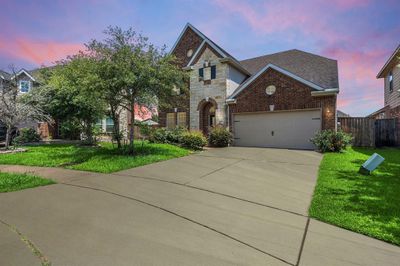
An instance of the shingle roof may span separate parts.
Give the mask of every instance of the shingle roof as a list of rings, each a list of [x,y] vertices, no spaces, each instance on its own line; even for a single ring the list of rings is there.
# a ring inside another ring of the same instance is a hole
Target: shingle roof
[[[275,65],[319,86],[326,89],[339,88],[337,60],[327,58],[295,49],[281,52],[244,60],[239,63],[253,75],[269,64]]]
[[[4,77],[4,79],[9,80],[10,80],[11,76],[12,75],[4,71],[0,70],[0,76]]]

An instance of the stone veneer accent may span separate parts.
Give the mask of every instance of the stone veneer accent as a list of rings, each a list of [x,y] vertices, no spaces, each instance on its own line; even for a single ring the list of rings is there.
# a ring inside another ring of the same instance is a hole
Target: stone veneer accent
[[[322,129],[336,129],[336,120],[335,116],[336,110],[336,96],[312,96],[311,93],[312,89],[304,84],[297,81],[272,69],[269,69],[255,80],[236,97],[236,104],[231,104],[229,107],[231,131],[233,114],[237,113],[256,112],[269,112],[269,105],[274,105],[274,111],[304,109],[313,109],[317,108],[322,109]],[[265,93],[265,90],[268,85],[276,85],[276,91],[273,95],[269,96]]]
[[[199,111],[197,108],[199,103],[208,97],[216,101],[217,107],[215,115],[216,117],[216,124],[225,124],[226,110],[225,103],[227,95],[227,83],[229,66],[225,63],[220,63],[220,58],[213,50],[208,47],[206,47],[193,66],[193,69],[190,74],[190,129],[199,129],[200,122],[199,120],[200,116]],[[203,81],[199,81],[198,69],[203,67],[204,60],[210,61],[210,65],[216,65],[216,78],[207,83]]]
[[[187,28],[181,39],[175,48],[171,53],[176,56],[179,66],[184,67],[187,65],[202,42],[202,38],[195,33],[191,28]],[[166,126],[166,114],[168,113],[175,112],[175,107],[178,112],[187,112],[187,123],[189,126],[189,119],[190,115],[189,110],[189,102],[190,96],[188,91],[184,93],[171,98],[168,103],[160,106],[159,111],[159,124],[162,128]],[[187,50],[192,49],[193,53],[192,57],[187,57]]]

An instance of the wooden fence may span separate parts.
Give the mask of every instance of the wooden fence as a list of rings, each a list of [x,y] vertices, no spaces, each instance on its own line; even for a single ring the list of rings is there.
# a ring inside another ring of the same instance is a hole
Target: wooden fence
[[[353,145],[356,146],[379,147],[384,146],[400,146],[400,119],[377,119],[358,117],[345,117],[341,118],[338,118],[339,125],[339,129],[343,130],[344,132],[351,133],[353,137]]]

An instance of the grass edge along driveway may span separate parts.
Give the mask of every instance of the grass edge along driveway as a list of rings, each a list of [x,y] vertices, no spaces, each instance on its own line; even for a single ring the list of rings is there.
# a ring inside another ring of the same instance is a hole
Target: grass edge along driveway
[[[400,149],[396,148],[386,148],[382,149],[364,148],[348,148],[344,153],[326,153],[320,165],[318,181],[314,193],[312,202],[309,211],[310,216],[319,220],[400,246]],[[385,158],[384,163],[369,176],[365,176],[358,173],[359,166],[375,152],[381,155]]]
[[[36,146],[27,146],[27,152],[11,154],[0,154],[0,164],[26,165],[30,166],[53,167],[62,167],[70,169],[104,173],[110,173],[170,159],[188,155],[190,151],[186,149],[172,145],[166,144],[151,143],[145,142],[136,142],[135,147],[137,154],[134,156],[125,155],[110,143],[101,143],[100,146],[92,147],[83,146],[71,144],[48,144]]]
[[[50,179],[42,178],[34,175],[28,174],[14,173],[10,173],[0,172],[0,193],[5,192],[9,192],[16,191],[24,189],[53,184],[57,183],[56,182]]]

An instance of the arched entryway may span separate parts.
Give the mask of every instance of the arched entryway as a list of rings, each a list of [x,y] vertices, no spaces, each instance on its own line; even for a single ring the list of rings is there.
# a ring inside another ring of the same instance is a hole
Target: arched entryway
[[[210,130],[210,129],[216,125],[216,116],[217,104],[215,100],[211,98],[206,98],[208,99],[204,99],[199,103],[198,107],[199,113],[199,129],[207,136]]]

